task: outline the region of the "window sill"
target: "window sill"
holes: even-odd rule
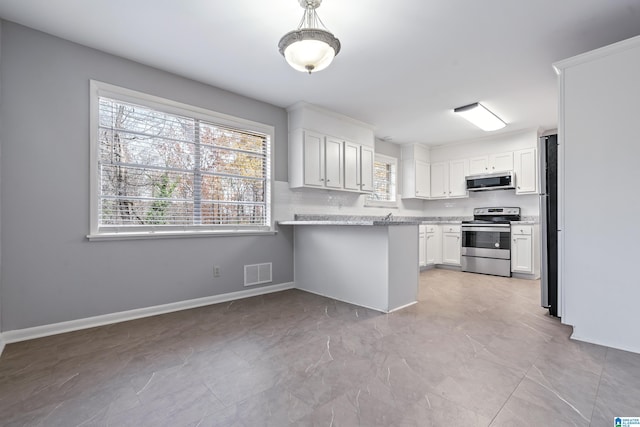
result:
[[[178,238],[211,237],[230,237],[253,236],[276,235],[278,231],[272,230],[237,230],[231,231],[225,230],[217,231],[207,230],[205,231],[162,231],[140,232],[108,232],[96,234],[90,234],[86,236],[89,241],[103,241],[126,240],[136,240],[157,239]]]

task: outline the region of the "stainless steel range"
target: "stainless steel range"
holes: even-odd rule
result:
[[[462,271],[511,277],[511,260],[510,239],[511,221],[520,221],[520,207],[488,207],[488,208],[474,208],[474,221],[463,221],[461,228],[462,233],[461,266]]]

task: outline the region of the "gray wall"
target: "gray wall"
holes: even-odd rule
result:
[[[7,331],[242,290],[244,264],[273,262],[273,284],[293,282],[293,237],[290,230],[280,230],[276,236],[219,237],[87,242],[89,227],[89,78],[275,126],[275,176],[277,180],[287,180],[287,115],[285,110],[44,34],[4,20],[2,26],[0,75],[3,92],[0,109],[2,153],[0,168],[2,233],[1,240],[2,330]],[[213,264],[221,266],[221,277],[213,279]]]

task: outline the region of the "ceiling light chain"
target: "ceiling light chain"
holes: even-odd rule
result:
[[[297,29],[286,34],[281,39],[278,45],[280,52],[294,69],[305,72],[312,73],[326,68],[340,51],[340,42],[326,27],[317,14],[316,10],[323,0],[299,0],[300,5],[305,9],[303,16]]]

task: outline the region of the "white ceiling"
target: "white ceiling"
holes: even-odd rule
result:
[[[479,101],[504,119],[509,126],[493,134],[536,128],[548,129],[557,127],[557,93],[553,62],[640,34],[640,0],[325,0],[317,11],[325,25],[341,40],[342,50],[328,69],[311,75],[293,71],[278,52],[277,44],[281,36],[298,26],[303,10],[296,0],[0,0],[0,17],[73,41],[282,107],[306,101],[374,125],[377,136],[398,143],[440,144],[488,136],[453,114],[452,108]]]

